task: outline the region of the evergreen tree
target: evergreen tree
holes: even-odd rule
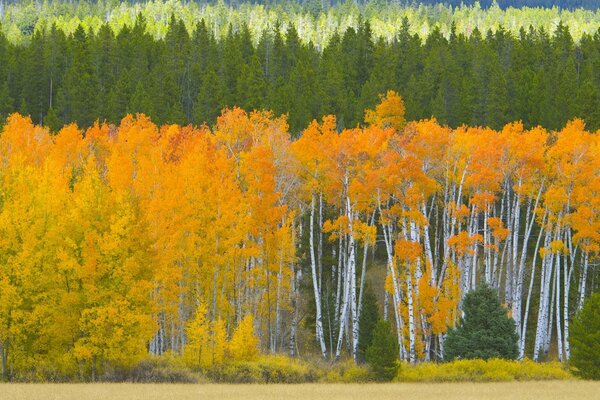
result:
[[[88,36],[80,24],[73,35],[71,43],[71,64],[66,73],[65,85],[64,89],[66,102],[65,107],[66,114],[69,120],[77,123],[81,126],[90,126],[93,121],[97,119],[97,108],[98,104],[97,97],[99,90],[98,77],[96,74],[91,62],[91,46],[93,42]]]
[[[398,360],[398,342],[390,324],[388,321],[381,320],[376,323],[373,333],[371,344],[367,349],[366,354],[366,358],[373,373],[376,380],[383,381],[391,381],[396,375],[399,367]]]
[[[58,133],[63,126],[63,121],[60,120],[56,112],[53,108],[50,108],[47,113],[45,118],[44,119],[44,125],[50,129],[51,133],[55,134]]]
[[[446,339],[444,348],[445,350],[444,359],[448,361],[456,359],[468,359],[479,358],[484,359],[495,358],[516,359],[518,355],[518,338],[514,320],[507,316],[507,311],[501,304],[496,291],[488,286],[482,286],[466,294],[463,300],[463,316],[455,329],[450,330]]]
[[[575,373],[585,379],[589,379],[600,380],[600,293],[595,293],[585,301],[583,308],[577,314],[571,326],[571,332],[570,336],[572,351],[570,363],[574,368]]]
[[[193,112],[195,125],[199,125],[205,122],[209,125],[214,124],[224,105],[223,94],[225,90],[224,85],[213,68],[209,67],[202,76],[199,91],[194,106]]]
[[[249,64],[244,64],[237,84],[238,97],[241,101],[240,106],[248,111],[261,109],[265,108],[264,99],[265,101],[267,85],[264,74],[264,71],[260,63],[259,57],[255,54],[251,58]]]
[[[358,349],[359,353],[358,357],[359,361],[366,361],[366,352],[372,342],[373,334],[375,328],[380,318],[380,315],[376,297],[370,285],[366,284],[364,288],[364,294],[360,319],[359,324],[359,340]]]
[[[10,96],[7,82],[5,81],[0,88],[0,127],[3,125],[10,112],[13,110],[12,100]]]

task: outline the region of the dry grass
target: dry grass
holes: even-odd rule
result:
[[[218,385],[214,384],[198,385],[122,384],[0,384],[0,399],[5,400],[51,400],[55,399],[66,400],[164,400],[168,399],[185,400],[260,400],[264,399],[305,400],[353,400],[426,400],[430,399],[457,400],[517,399],[521,400],[564,399],[572,400],[600,399],[600,382],[572,381],[552,381],[544,382],[468,383],[416,384],[403,383],[389,384],[316,384],[286,385]]]

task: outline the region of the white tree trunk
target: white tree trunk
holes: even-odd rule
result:
[[[317,268],[315,256],[314,241],[314,231],[315,197],[314,192],[313,194],[311,203],[310,222],[309,242],[310,250],[309,248],[311,263],[311,269],[316,310],[315,320],[316,334],[316,338],[320,346],[321,354],[323,358],[327,358],[327,350],[324,338],[322,319],[321,300],[319,284],[319,280],[317,276]]]
[[[534,252],[534,257],[532,263],[532,268],[528,293],[526,305],[524,318],[523,319],[519,342],[519,359],[523,359],[525,350],[525,341],[527,330],[531,298],[533,290],[533,286],[535,277],[535,270],[537,257],[539,250],[542,236],[544,231],[541,227],[536,244]],[[546,217],[545,213],[541,225],[543,227],[545,223]],[[544,284],[540,280],[540,285]]]
[[[586,250],[586,252],[582,253],[583,262],[582,271],[580,279],[578,294],[578,303],[577,310],[581,310],[583,306],[585,298],[586,288],[586,284],[588,272],[589,264],[589,254]]]

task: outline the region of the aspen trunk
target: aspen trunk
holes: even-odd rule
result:
[[[584,253],[582,253],[583,263],[582,271],[580,279],[578,294],[578,301],[577,310],[581,310],[583,306],[585,298],[586,288],[586,284],[588,272],[589,264],[589,254],[587,251]]]
[[[311,202],[310,223],[309,242],[310,250],[309,248],[311,263],[311,269],[316,310],[315,320],[316,334],[316,338],[320,347],[322,357],[327,359],[327,350],[324,337],[322,321],[321,300],[319,285],[319,280],[317,276],[317,268],[315,256],[314,241],[315,196],[314,193]]]
[[[536,244],[534,253],[534,257],[532,263],[532,268],[527,298],[525,310],[525,314],[523,319],[519,345],[519,359],[523,359],[525,350],[525,341],[527,330],[531,298],[533,290],[533,286],[535,278],[536,264],[537,256],[539,251],[541,240],[544,231],[541,227]],[[544,214],[542,225],[543,227],[546,219],[546,214]],[[543,283],[540,281],[540,285]]]
[[[546,339],[547,335],[549,307],[550,284],[551,278],[552,254],[545,254],[542,260],[541,278],[538,313],[536,329],[536,336],[533,360],[538,362],[540,353],[545,346]],[[547,248],[550,246],[551,233],[549,229],[545,233],[544,247]]]

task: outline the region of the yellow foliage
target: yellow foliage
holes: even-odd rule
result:
[[[374,110],[366,110],[365,115],[365,122],[370,125],[375,125],[384,128],[392,128],[396,130],[402,129],[406,125],[405,114],[405,108],[403,99],[396,92],[389,90],[385,96],[381,96],[381,100],[379,104],[377,104]]]
[[[254,324],[252,315],[248,315],[242,319],[242,320],[235,329],[228,346],[228,353],[232,361],[253,361],[258,357],[259,351],[258,346],[259,342],[257,337],[254,332]]]
[[[423,363],[413,366],[406,364],[401,367],[396,380],[404,382],[490,382],[544,380],[559,380],[572,379],[570,373],[559,362],[537,363],[529,360],[519,361],[513,361],[498,359],[483,360],[476,359],[474,360],[459,360],[448,363]]]

